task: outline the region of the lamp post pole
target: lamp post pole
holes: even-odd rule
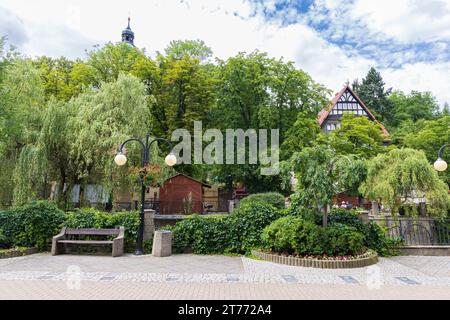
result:
[[[142,149],[142,166],[143,168],[148,165],[150,158],[151,145],[157,141],[161,141],[167,143],[172,151],[172,144],[167,140],[162,138],[158,138],[154,139],[150,142],[150,135],[146,133],[146,136],[144,140],[133,138],[127,140],[120,146],[119,151],[115,158],[115,161],[117,165],[121,166],[125,164],[127,160],[126,156],[123,154],[123,150],[126,144],[130,142],[135,141],[141,145]],[[146,188],[143,177],[140,178],[141,186],[141,201],[139,217],[139,226],[137,238],[137,244],[136,248],[135,255],[141,255],[144,253],[143,246],[144,224],[145,226],[144,215],[145,194]],[[166,157],[165,161],[168,166],[172,166],[176,164],[176,157],[171,153]]]

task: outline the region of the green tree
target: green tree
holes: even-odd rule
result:
[[[391,119],[394,113],[392,105],[388,98],[388,97],[392,89],[385,90],[385,84],[380,73],[373,67],[368,71],[368,73],[365,78],[362,79],[361,83],[357,80],[354,81],[353,86],[354,90],[365,104],[376,116],[380,117],[379,121],[380,120],[385,121]]]
[[[428,214],[436,218],[445,218],[449,207],[448,186],[439,178],[437,173],[429,163],[423,151],[414,150],[414,149],[405,148],[403,149],[395,149],[386,154],[381,154],[368,161],[368,169],[366,181],[361,185],[360,190],[367,198],[373,201],[377,201],[387,208],[391,210],[393,214],[398,213],[400,208],[404,208],[407,213],[414,214],[414,209],[418,206],[411,200],[414,198],[426,198]]]
[[[298,113],[303,111],[307,113],[316,114],[327,102],[326,96],[327,90],[313,81],[310,76],[301,70],[297,70],[291,62],[287,63],[267,57],[266,53],[255,52],[248,54],[241,53],[225,61],[219,61],[218,78],[218,122],[229,128],[279,128],[282,134],[286,132],[295,121]]]
[[[385,139],[380,125],[371,121],[366,117],[361,117],[348,113],[342,116],[340,128],[334,131],[328,136],[331,144],[338,154],[354,154],[364,158],[370,158],[381,152],[387,151],[386,147],[382,144]]]
[[[166,57],[170,59],[179,60],[186,56],[190,57],[190,58],[199,60],[200,62],[204,62],[212,56],[212,50],[201,40],[176,40],[170,42],[169,46],[165,49],[165,53]]]
[[[71,72],[73,68],[74,63],[66,58],[63,57],[56,59],[44,56],[42,56],[33,61],[33,65],[38,69],[41,75],[44,88],[45,92],[48,97],[52,96],[58,99],[64,100],[68,100],[71,96],[70,88],[69,86],[71,79]]]
[[[98,91],[93,91],[82,94],[71,102],[73,108],[77,110],[76,116],[72,118],[74,134],[74,140],[70,154],[73,164],[76,169],[78,178],[82,180],[111,186],[111,174],[116,167],[113,161],[114,156],[120,143],[131,137],[144,137],[150,125],[151,117],[148,109],[145,85],[134,76],[121,74],[115,82],[109,83],[103,83]],[[140,150],[137,146],[129,146],[130,150]],[[138,157],[140,152],[131,152]]]
[[[443,117],[448,116],[450,116],[450,107],[448,103],[446,102],[444,105],[443,109],[441,113],[442,118]]]
[[[45,95],[39,72],[33,66],[29,60],[17,59],[9,62],[5,68],[0,90],[0,130],[2,138],[0,142],[0,159],[3,168],[0,189],[3,206],[13,200],[13,192],[20,202],[25,197],[40,193],[36,190],[42,187],[42,183],[37,183],[36,174],[42,173],[36,169],[41,168],[38,153],[35,147],[42,124],[42,120],[45,109]],[[33,187],[37,188],[30,192]],[[32,172],[33,167],[36,171]],[[29,179],[25,178],[30,175]]]
[[[294,149],[308,144],[306,136],[303,142],[295,141],[295,135],[303,131],[302,125],[303,121],[305,127],[312,128],[311,137],[317,132],[317,127],[314,123],[318,111],[328,103],[325,95],[329,92],[311,79],[309,75],[301,70],[297,70],[292,63],[270,58],[265,54],[256,51],[249,54],[241,53],[225,61],[219,61],[217,87],[217,107],[215,111],[215,127],[222,129],[279,129],[281,145],[287,139],[285,147],[289,149]],[[230,174],[235,182],[241,182],[253,192],[270,191],[280,191],[281,176],[261,177],[258,165],[248,165],[237,168],[233,166],[221,166],[214,172],[220,181],[226,182]],[[288,158],[287,152],[282,151],[280,156]],[[293,124],[298,121],[294,128]],[[303,114],[297,118],[299,113]]]
[[[95,70],[94,74],[95,78],[94,85],[98,87],[100,86],[102,82],[109,82],[117,80],[121,72],[122,73],[131,73],[138,70],[141,72],[142,64],[149,59],[145,54],[145,52],[126,43],[122,42],[117,44],[108,43],[102,47],[97,46],[86,54],[88,54],[87,64]]]
[[[402,122],[408,120],[415,122],[421,119],[428,120],[433,119],[437,116],[439,109],[438,103],[433,95],[429,92],[421,92],[413,91],[407,95],[400,91],[394,91],[388,98],[393,107],[394,113],[394,117],[388,121],[389,125],[396,127]]]
[[[297,116],[297,118],[293,125],[287,131],[281,149],[282,152],[281,157],[282,160],[286,160],[290,158],[293,153],[301,151],[304,147],[311,147],[315,145],[319,140],[323,141],[325,137],[317,121],[317,117],[309,115],[304,112],[300,112]]]
[[[437,154],[439,149],[442,145],[450,143],[450,116],[446,116],[435,120],[420,121],[413,126],[414,130],[405,135],[403,142],[404,146],[424,151],[429,163],[434,163],[437,158]],[[450,185],[450,173],[448,170],[445,172],[439,173],[446,183]],[[450,148],[444,149],[443,158],[450,162]]]
[[[174,130],[178,128],[193,129],[193,121],[202,120],[206,126],[210,117],[214,101],[214,78],[211,66],[201,64],[199,59],[185,55],[179,59],[169,57],[159,56],[158,58],[160,69],[160,87],[154,93],[156,101],[152,110],[152,114],[158,121],[158,129],[164,136],[169,134]]]
[[[334,150],[326,146],[321,146],[317,146],[304,148],[302,151],[294,154],[291,159],[291,168],[295,175],[297,182],[295,193],[292,198],[293,204],[300,207],[318,209],[323,210],[323,226],[327,226],[327,221],[328,207],[332,204],[332,200],[335,195],[355,188],[365,176],[364,171],[364,167],[361,166],[361,162],[352,160],[350,157],[336,155]]]
[[[58,188],[58,202],[63,208],[67,200],[66,195],[69,190],[64,188],[65,184],[70,185],[69,181],[73,183],[77,180],[76,176],[76,172],[71,159],[70,154],[74,142],[76,138],[76,134],[74,130],[72,118],[76,116],[78,111],[74,104],[69,102],[59,101],[51,99],[44,119],[42,129],[40,135],[38,144],[41,149],[42,155],[47,160],[48,170],[47,175],[51,181],[59,181]]]

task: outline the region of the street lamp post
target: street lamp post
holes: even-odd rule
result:
[[[120,147],[117,154],[114,159],[115,163],[119,166],[123,166],[127,161],[127,156],[123,153],[123,149],[127,143],[134,141],[138,142],[142,147],[142,168],[149,164],[150,156],[150,149],[152,144],[157,141],[161,141],[167,143],[172,151],[172,144],[168,140],[161,138],[156,138],[150,142],[150,136],[151,135],[147,134],[144,141],[136,138],[132,138],[125,141]],[[141,177],[141,202],[139,218],[140,222],[138,233],[137,244],[135,255],[143,255],[143,244],[144,222],[144,211],[145,193],[146,187],[144,183],[144,179]],[[165,157],[165,163],[171,167],[175,165],[177,161],[176,156],[171,152]]]
[[[440,172],[441,172],[445,171],[448,167],[448,164],[442,158],[442,154],[445,147],[450,146],[450,144],[445,144],[439,149],[438,154],[438,158],[434,164],[434,169]]]

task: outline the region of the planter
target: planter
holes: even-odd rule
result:
[[[329,269],[339,269],[356,268],[360,268],[372,265],[378,263],[378,255],[375,253],[372,255],[362,258],[357,258],[349,260],[328,260],[310,259],[300,258],[292,256],[285,256],[277,254],[272,254],[259,251],[255,250],[252,250],[252,254],[257,257],[263,260],[276,263],[303,267],[307,267]]]
[[[31,248],[27,248],[23,250],[16,249],[12,249],[8,251],[0,253],[0,259],[4,259],[9,258],[24,256],[34,254],[38,252],[37,248],[33,247]]]

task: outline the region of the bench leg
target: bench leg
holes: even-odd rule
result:
[[[124,240],[122,239],[116,239],[118,240],[114,240],[112,248],[112,257],[118,257],[123,255],[124,251]]]
[[[58,243],[57,240],[53,240],[52,243],[52,249],[51,253],[53,256],[58,255],[64,253],[64,244]]]

